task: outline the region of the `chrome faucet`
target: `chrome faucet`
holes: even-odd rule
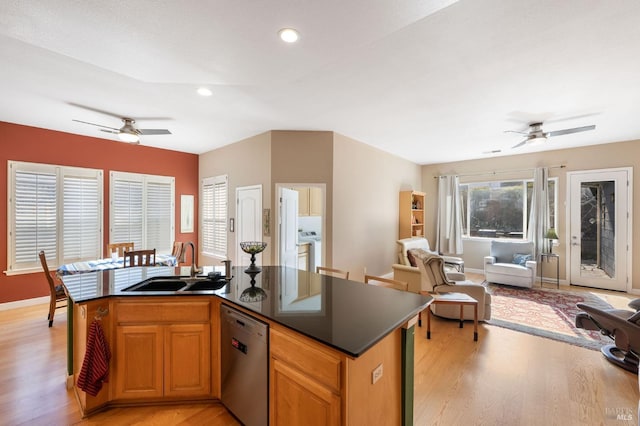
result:
[[[196,274],[201,272],[201,269],[197,268],[195,261],[195,247],[193,242],[186,242],[185,244],[190,246],[191,248],[191,254],[192,254],[191,259],[191,263],[190,278],[194,278]]]

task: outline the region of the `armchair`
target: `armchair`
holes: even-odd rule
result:
[[[484,264],[485,278],[487,282],[532,288],[536,278],[537,261],[536,261],[532,242],[510,241],[505,241],[491,240],[490,255],[484,258]]]
[[[597,330],[613,339],[614,343],[602,347],[601,352],[610,362],[638,375],[638,368],[640,353],[640,310],[640,299],[635,299],[628,304],[636,311],[620,309],[601,309],[581,303],[576,304],[583,312],[577,313],[575,321],[576,327],[588,330]]]
[[[478,301],[478,321],[485,321],[491,319],[491,296],[483,285],[474,283],[469,281],[455,282],[450,279],[451,273],[446,272],[444,266],[444,259],[442,256],[424,251],[419,249],[414,249],[410,251],[416,258],[416,262],[420,271],[421,285],[417,291],[409,288],[409,291],[422,292],[434,292],[440,294],[450,292],[463,293],[472,297]],[[431,309],[434,314],[441,317],[453,319],[459,319],[460,310],[458,306],[444,305],[432,305]],[[471,320],[474,319],[474,314],[473,307],[469,306],[465,306],[463,312],[463,319]]]
[[[412,249],[421,249],[431,253],[438,254],[431,250],[427,239],[423,237],[412,237],[398,240],[397,241],[397,255],[398,263],[392,265],[393,271],[393,278],[400,281],[407,282],[409,291],[419,292],[421,287],[421,275],[415,260],[412,263],[407,252]],[[456,271],[452,268],[448,268],[445,264],[445,270],[450,281],[463,281],[467,279],[464,274]],[[460,257],[442,256],[446,263],[447,262],[458,265],[463,263]]]

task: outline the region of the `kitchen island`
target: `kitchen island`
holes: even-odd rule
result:
[[[110,363],[110,380],[95,397],[75,388],[85,415],[109,406],[187,401],[217,401],[220,397],[220,351],[221,343],[219,316],[221,303],[236,308],[269,325],[269,424],[308,423],[311,419],[318,424],[412,424],[413,390],[413,328],[417,314],[430,305],[430,297],[378,287],[290,268],[267,266],[254,277],[255,287],[252,292],[252,279],[241,266],[233,268],[234,277],[218,290],[178,291],[128,291],[132,286],[153,277],[189,276],[183,268],[161,267],[142,267],[69,276],[62,279],[74,304],[69,311],[71,331],[70,368],[75,384],[85,355],[88,330],[95,317],[100,319],[113,356]]]

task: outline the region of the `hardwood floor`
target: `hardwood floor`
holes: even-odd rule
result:
[[[474,343],[471,323],[459,330],[457,322],[434,318],[432,325],[432,340],[425,340],[425,327],[416,327],[415,346],[415,388],[414,425],[548,425],[637,424],[638,385],[636,376],[610,364],[598,352],[483,324],[479,328],[479,341]],[[191,425],[236,425],[240,424],[219,404],[174,405],[162,407],[113,408],[82,420],[74,394],[65,388],[66,362],[66,316],[64,310],[59,310],[52,328],[46,327],[47,304],[0,312],[0,424],[15,425],[112,425],[116,424]],[[632,417],[630,421],[617,420],[616,416],[621,413]]]

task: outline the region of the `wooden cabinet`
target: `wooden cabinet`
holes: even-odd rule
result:
[[[310,243],[302,243],[298,245],[298,269],[308,271],[309,269],[309,247]]]
[[[121,302],[116,305],[117,313],[115,364],[114,399],[137,399],[168,397],[204,397],[211,396],[211,342],[210,301],[184,301],[181,297],[179,301],[158,303],[156,299],[146,301],[138,299],[134,302]]]
[[[125,325],[116,327],[116,345],[115,364],[117,365],[115,383],[116,383],[114,395],[116,399],[133,399],[159,397],[163,396],[163,327],[159,325]]]
[[[407,238],[415,236],[424,236],[424,222],[425,216],[424,212],[425,204],[425,193],[417,191],[401,191],[399,197],[399,239]]]
[[[342,375],[343,357],[324,348],[312,340],[285,330],[272,327],[270,331],[270,359],[270,425],[304,424],[309,425],[334,425],[341,424],[341,394],[343,387]]]
[[[305,187],[303,188],[295,188],[298,193],[298,216],[322,216],[322,192],[320,188],[316,187]]]
[[[322,192],[320,188],[316,187],[309,187],[309,216],[322,216]]]
[[[179,324],[165,327],[164,362],[164,396],[195,396],[208,395],[210,388],[210,372],[211,364],[209,355],[210,347],[209,337],[210,333],[210,324]]]

